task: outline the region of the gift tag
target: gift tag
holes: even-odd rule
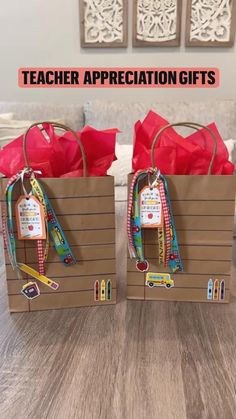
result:
[[[151,188],[147,186],[141,190],[139,195],[140,205],[140,215],[141,225],[143,228],[147,228],[162,227],[163,225],[163,217],[162,206],[159,188],[157,187]]]
[[[40,291],[38,286],[37,283],[33,282],[29,282],[23,286],[21,292],[25,297],[31,300],[38,297],[40,295]]]
[[[31,195],[30,197],[24,196],[20,196],[16,204],[15,210],[16,208],[17,231],[19,240],[42,240],[46,239],[45,219],[44,214],[44,210],[42,204],[38,201],[36,197]]]

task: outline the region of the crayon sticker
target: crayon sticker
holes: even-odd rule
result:
[[[212,279],[210,278],[208,282],[207,298],[208,300],[212,300],[213,298],[213,289],[214,283]]]
[[[223,301],[225,298],[225,280],[221,280],[217,279],[213,280],[211,277],[208,282],[207,294],[207,298],[208,300],[219,301]]]
[[[34,195],[28,197],[26,196],[21,196],[16,203],[16,207],[15,208],[16,212],[17,230],[19,240],[42,240],[46,239],[46,234],[45,221],[44,210],[42,205]]]
[[[160,194],[158,187],[151,188],[147,186],[141,190],[139,195],[140,207],[140,212],[141,226],[144,228],[157,228],[163,226],[163,215],[161,199]]]
[[[224,300],[225,296],[225,281],[223,280],[220,281],[219,292],[219,300],[222,301]]]
[[[106,284],[105,280],[102,280],[101,283],[100,295],[100,299],[101,301],[105,301],[106,299]]]
[[[214,301],[217,301],[219,298],[219,281],[217,278],[214,282],[213,298]]]
[[[111,301],[112,299],[112,283],[110,279],[106,280],[108,281],[104,280],[101,281],[97,280],[94,283],[94,301],[97,302],[102,301],[100,302]]]
[[[94,284],[94,299],[97,303],[99,300],[99,282],[97,279]]]
[[[111,280],[108,279],[106,285],[106,299],[107,301],[111,301],[112,297],[112,289]]]

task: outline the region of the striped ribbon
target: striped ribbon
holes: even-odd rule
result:
[[[178,271],[183,272],[183,266],[180,253],[177,237],[177,235],[174,222],[174,218],[171,205],[167,181],[165,177],[166,176],[161,175],[161,179],[162,179],[164,185],[166,198],[169,210],[170,218],[170,233],[171,237],[170,248],[170,255],[169,266],[172,272],[174,272]]]
[[[3,223],[4,227],[4,234],[6,242],[6,246],[8,251],[9,256],[13,269],[17,269],[16,251],[16,247],[14,235],[13,217],[12,208],[12,198],[13,190],[16,184],[20,179],[20,176],[13,176],[8,183],[6,190],[6,213],[5,215],[6,217]]]
[[[45,275],[45,265],[44,260],[45,262],[44,253],[44,241],[42,240],[37,240],[37,250],[38,266],[38,270],[40,274],[41,275]]]
[[[170,217],[169,208],[167,203],[164,185],[162,181],[159,184],[160,196],[161,198],[162,208],[164,216],[164,220],[165,228],[164,227],[165,235],[165,266],[167,267],[169,263],[170,257],[170,240],[171,242],[170,233]]]
[[[46,222],[46,236],[45,247],[44,245],[40,243],[40,240],[37,244],[37,246],[38,258],[43,256],[44,261],[46,261],[48,256],[49,248],[49,235],[47,219],[47,209],[46,204],[43,193],[40,187],[39,188],[39,184],[36,180],[34,174],[31,174],[30,181],[31,186],[33,195],[35,196],[42,205],[43,206],[44,214]],[[43,275],[45,273],[43,273],[45,269],[39,261],[39,269]]]
[[[2,209],[2,231],[4,243],[5,246],[8,251],[8,255],[9,253],[9,243],[8,238],[6,232],[6,223],[7,219],[6,215],[7,207],[7,202],[5,202],[6,207],[5,209],[5,205]],[[19,179],[19,175],[13,175],[15,176],[11,177],[9,181],[5,190],[5,197],[7,192],[7,191],[11,184],[14,182]]]
[[[161,265],[165,263],[165,233],[164,228],[158,228],[158,239],[159,253],[158,258],[160,266]]]
[[[58,220],[49,200],[42,186],[34,176],[31,176],[30,181],[33,191],[36,195],[40,202],[43,200],[45,204],[47,221],[47,230],[50,236],[50,237],[54,244],[55,249],[60,259],[66,267],[67,266],[78,263],[75,257],[73,254],[65,236]]]
[[[135,186],[138,180],[140,175],[146,175],[148,172],[145,170],[139,170],[134,174],[130,188],[130,190],[128,202],[127,225],[127,233],[128,237],[129,251],[131,258],[136,258],[136,251],[134,243],[133,229],[134,229],[132,213],[134,208],[133,209],[134,199],[134,194]]]

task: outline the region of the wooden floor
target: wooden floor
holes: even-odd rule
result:
[[[6,419],[94,419],[196,419],[233,419],[236,415],[236,299],[229,305],[153,302],[125,302],[125,284],[124,277],[125,267],[118,260],[119,283],[119,301],[116,307],[88,308],[12,315],[8,314],[4,283],[1,279],[0,302],[0,419]],[[118,220],[118,227],[122,226],[123,220],[121,216]]]

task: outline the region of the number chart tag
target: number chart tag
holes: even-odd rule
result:
[[[19,240],[42,240],[46,239],[46,233],[44,212],[42,204],[38,201],[36,197],[32,195],[28,197],[24,196],[20,196],[16,204],[16,211],[17,231]]]
[[[147,228],[162,227],[163,225],[163,216],[161,199],[160,194],[158,187],[151,188],[146,186],[141,190],[139,195],[140,205],[140,213],[141,225],[143,228]]]

